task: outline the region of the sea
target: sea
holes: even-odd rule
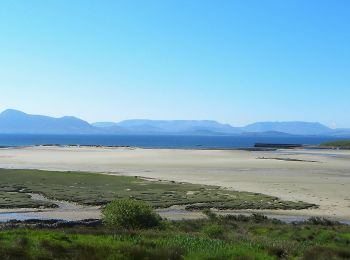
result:
[[[323,142],[342,139],[340,138],[325,136],[277,136],[273,137],[261,136],[196,136],[174,135],[44,135],[22,134],[0,134],[0,147],[16,147],[42,145],[80,145],[103,146],[123,146],[130,147],[153,148],[183,148],[212,149],[219,148],[223,149],[246,148],[254,147],[254,143],[292,144],[317,145]]]

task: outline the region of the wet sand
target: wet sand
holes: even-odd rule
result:
[[[271,214],[277,214],[299,216],[323,216],[337,219],[350,220],[350,151],[324,150],[280,150],[276,152],[255,152],[235,150],[199,150],[165,149],[116,148],[96,147],[29,147],[25,148],[0,148],[0,168],[8,168],[37,169],[67,171],[85,171],[109,174],[118,174],[195,183],[217,185],[231,189],[243,191],[257,192],[275,196],[283,199],[296,201],[300,200],[320,205],[319,209],[262,211]]]

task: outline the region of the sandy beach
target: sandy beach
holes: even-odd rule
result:
[[[306,210],[270,211],[265,213],[288,215],[313,216],[323,216],[337,219],[350,220],[350,151],[326,150],[281,150],[273,152],[256,152],[236,150],[199,150],[165,149],[116,148],[98,147],[51,147],[4,148],[0,149],[0,168],[19,169],[37,169],[67,171],[83,171],[134,176],[203,184],[217,185],[234,190],[256,192],[276,196],[282,199],[296,201],[303,201],[318,204],[320,208]]]

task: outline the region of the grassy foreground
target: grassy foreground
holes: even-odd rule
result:
[[[77,227],[58,229],[31,229],[21,228],[4,230],[0,231],[0,251],[1,259],[160,259],[297,259],[350,259],[350,227],[316,219],[307,223],[297,224],[284,224],[274,220],[269,220],[259,214],[251,217],[240,216],[212,217],[208,219],[176,222],[162,221],[160,227],[146,230],[122,231],[108,229],[102,225],[94,228],[82,227]]]
[[[213,207],[221,209],[301,209],[313,207],[316,205],[303,202],[299,202],[283,201],[275,197],[256,193],[231,191],[215,186],[210,186],[194,184],[157,181],[149,181],[135,177],[117,176],[80,172],[61,172],[30,170],[16,170],[0,169],[0,208],[19,208],[52,207],[56,206],[46,202],[34,201],[27,193],[36,193],[41,194],[50,199],[71,201],[87,205],[103,205],[117,198],[132,198],[144,201],[154,207],[160,208],[175,205],[186,205],[187,209],[196,209],[200,210]]]
[[[333,147],[337,148],[350,149],[350,140],[340,140],[338,141],[329,142],[321,143],[320,146],[323,147]]]

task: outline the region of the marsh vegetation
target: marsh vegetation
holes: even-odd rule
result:
[[[259,193],[241,192],[225,189],[215,186],[184,183],[169,182],[158,180],[146,180],[138,177],[118,176],[81,172],[62,172],[31,170],[18,170],[0,169],[0,208],[19,208],[54,207],[52,203],[32,199],[28,194],[31,193],[41,194],[50,199],[55,200],[70,201],[85,205],[104,205],[115,199],[130,198],[146,202],[154,208],[163,208],[175,205],[185,205],[187,210],[201,210],[210,208],[227,209],[303,209],[317,206],[316,205],[304,202],[285,201],[273,196],[264,195]]]
[[[319,145],[322,147],[340,148],[345,149],[350,149],[350,140],[340,140],[338,141],[326,142]]]

